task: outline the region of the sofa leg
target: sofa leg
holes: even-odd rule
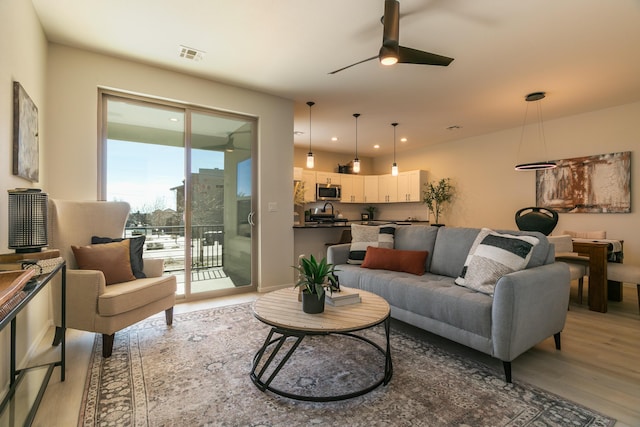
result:
[[[57,327],[56,325],[54,337],[53,339],[52,346],[57,346],[62,342],[63,334],[63,330],[61,327]]]
[[[169,308],[170,309],[165,310],[166,324],[169,326],[171,326],[173,321],[173,307]]]
[[[561,333],[559,332],[555,334],[554,335],[555,347],[557,350],[561,350]]]
[[[112,354],[113,347],[115,334],[108,335],[106,334],[102,334],[103,342],[102,354],[103,358],[107,358],[111,356]]]
[[[512,362],[504,361],[503,360],[503,365],[505,376],[506,382],[508,383],[512,383],[511,363]]]

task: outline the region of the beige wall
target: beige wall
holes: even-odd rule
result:
[[[45,127],[43,118],[47,110],[45,91],[45,66],[47,50],[47,43],[30,1],[18,0],[1,0],[0,5],[0,190],[0,253],[8,253],[7,222],[7,190],[18,187],[46,188],[46,181],[42,176],[47,166],[41,162],[48,150]],[[13,103],[13,81],[19,81],[37,107],[39,115],[40,147],[40,182],[34,183],[12,175]],[[41,292],[29,305],[24,314],[19,317],[18,328],[18,361],[32,349],[31,345],[39,341],[49,327],[49,294],[48,289]],[[9,326],[0,333],[0,395],[4,396],[3,392],[8,387],[9,347]]]
[[[457,188],[457,197],[450,210],[443,217],[445,223],[455,226],[490,227],[508,229],[515,229],[514,213],[520,208],[535,205],[535,172],[517,172],[513,170],[518,155],[521,127],[438,145],[417,151],[397,153],[397,162],[401,170],[424,169],[428,171],[428,180],[450,177]],[[638,152],[640,145],[640,128],[636,125],[640,114],[640,102],[544,122],[547,150],[550,159],[561,159],[623,151],[632,151],[631,203],[632,214],[576,214],[562,213],[554,235],[563,230],[606,230],[609,238],[624,240],[625,262],[640,265],[640,212],[637,205],[640,201],[640,172]],[[378,173],[387,173],[390,157],[374,159],[374,170]]]
[[[258,117],[258,197],[257,227],[259,268],[257,282],[261,291],[291,283],[294,275],[290,266],[293,248],[293,233],[291,227],[291,193],[281,189],[291,187],[293,168],[279,169],[268,165],[293,164],[291,148],[293,137],[293,105],[292,101],[244,89],[224,85],[210,81],[111,57],[54,44],[49,47],[47,75],[47,97],[55,108],[51,108],[46,118],[51,152],[46,161],[48,166],[46,178],[52,198],[97,199],[97,123],[98,87],[106,87],[209,107]],[[267,207],[269,202],[275,202],[279,209],[269,213]],[[279,251],[271,250],[274,241],[278,242]]]

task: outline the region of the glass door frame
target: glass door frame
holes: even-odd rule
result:
[[[185,187],[184,196],[184,224],[185,242],[190,241],[192,232],[191,227],[191,203],[192,199],[191,172],[191,119],[192,113],[201,113],[251,122],[252,127],[251,144],[251,216],[257,211],[257,179],[258,175],[257,167],[258,163],[257,136],[259,120],[254,116],[231,113],[212,108],[128,93],[105,88],[98,88],[98,141],[97,164],[97,200],[105,201],[107,196],[107,110],[106,106],[108,99],[118,99],[152,107],[172,109],[179,110],[185,117],[184,136],[184,183]],[[257,227],[251,223],[251,281],[249,285],[197,293],[191,293],[191,268],[192,257],[191,250],[185,244],[185,293],[176,297],[188,301],[245,293],[257,291],[258,267],[258,236]]]

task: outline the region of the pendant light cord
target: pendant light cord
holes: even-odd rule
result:
[[[315,106],[315,102],[310,101],[306,103],[309,107],[309,153],[311,153],[311,108],[314,104]]]

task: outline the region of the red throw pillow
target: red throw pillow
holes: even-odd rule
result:
[[[383,269],[387,270],[405,272],[417,275],[423,275],[425,271],[426,260],[428,256],[428,251],[408,250],[404,250],[374,247],[369,246],[367,249],[365,257],[361,267],[373,269]]]

